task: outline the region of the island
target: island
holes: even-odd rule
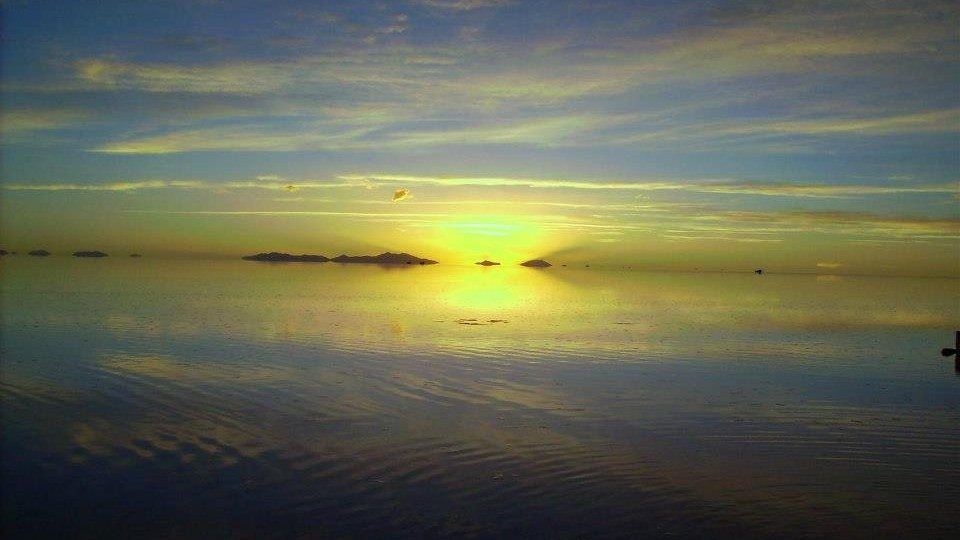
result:
[[[501,263],[488,260],[485,260],[480,262],[476,262],[475,264],[483,266],[489,266],[500,265]]]
[[[140,258],[141,256],[141,254],[137,253],[131,253],[129,256],[129,257],[134,258]]]
[[[71,254],[75,257],[90,257],[94,258],[107,257],[108,254],[98,251],[78,251]]]
[[[277,252],[272,252],[268,253],[261,253],[254,255],[242,256],[243,260],[263,261],[272,262],[328,262],[330,259],[322,255],[315,255],[307,254],[295,255]]]
[[[422,265],[437,264],[437,261],[421,258],[405,253],[396,253],[387,252],[374,256],[350,256],[342,254],[329,260],[332,262],[343,263],[391,264],[417,264]]]
[[[542,260],[538,259],[534,259],[521,263],[521,266],[530,267],[534,267],[543,268],[553,266],[549,262]]]
[[[34,256],[45,257],[50,255],[51,253],[43,249],[39,249],[37,250],[33,250],[28,252],[29,255]]]

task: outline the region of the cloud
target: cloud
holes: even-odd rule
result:
[[[783,242],[783,239],[777,238],[753,238],[741,236],[705,235],[675,234],[662,234],[661,237],[673,240],[679,240],[700,241],[704,240],[715,241],[721,241],[747,243],[778,243]]]
[[[16,191],[81,191],[104,192],[123,192],[141,190],[149,190],[173,188],[178,189],[200,189],[209,188],[210,184],[202,181],[184,180],[145,180],[141,181],[120,182],[100,184],[58,183],[46,184],[3,184],[4,189]]]
[[[89,118],[90,114],[82,110],[66,109],[14,108],[2,107],[0,111],[0,124],[5,139],[16,138],[29,133],[44,130],[50,130],[72,126]]]
[[[11,183],[2,185],[4,189],[15,191],[124,191],[170,189],[250,189],[292,192],[306,189],[371,188],[378,185],[415,184],[454,187],[464,186],[529,188],[537,190],[558,189],[600,191],[616,190],[629,191],[672,191],[711,194],[798,198],[845,198],[910,194],[957,194],[960,190],[959,183],[925,184],[837,185],[776,182],[729,181],[706,179],[638,179],[627,181],[554,179],[542,178],[427,176],[384,174],[344,174],[328,180],[316,179],[293,180],[276,175],[260,175],[251,180],[241,180],[214,182],[195,180],[136,180],[101,184],[63,183]],[[557,201],[509,201],[504,204],[515,204],[551,206],[562,208],[597,208],[643,212],[674,212],[696,207],[686,203],[617,203],[605,204]],[[417,204],[442,204],[447,205],[488,204],[492,201],[418,201]],[[392,202],[412,199],[409,189],[401,188],[394,193]]]
[[[446,186],[486,186],[490,187],[507,186],[538,188],[605,189],[640,190],[682,189],[682,184],[675,182],[656,181],[648,182],[618,182],[545,179],[514,178],[504,177],[459,177],[455,176],[445,177],[399,175],[381,174],[371,174],[369,175],[340,175],[336,178],[348,181],[363,181],[383,183],[396,182],[413,183]]]
[[[817,262],[816,265],[818,268],[831,269],[835,269],[844,265],[842,263],[834,262]]]
[[[945,184],[870,185],[814,184],[769,183],[739,182],[741,183],[721,183],[705,184],[689,186],[686,190],[707,193],[741,194],[780,197],[824,198],[840,198],[909,193],[937,193],[948,194],[960,191],[960,184],[955,183]]]
[[[512,0],[417,0],[420,4],[431,7],[460,11],[467,11],[481,8],[500,7],[512,3]]]
[[[769,134],[814,135],[855,133],[865,135],[877,135],[919,133],[937,133],[960,132],[960,108],[896,115],[888,115],[860,118],[833,118],[752,123],[718,128],[717,132],[733,134]]]
[[[141,64],[100,59],[84,59],[75,64],[76,76],[91,87],[118,90],[139,90],[149,92],[174,92],[260,94],[278,91],[292,84],[297,73],[284,63],[250,62],[227,63],[216,65]]]
[[[363,141],[363,137],[369,133],[369,128],[352,129],[348,126],[303,126],[298,129],[281,129],[271,126],[256,125],[207,128],[176,131],[165,134],[109,143],[93,149],[94,152],[113,154],[166,154],[196,151],[294,151],[314,149],[350,149],[371,147],[370,143]]]
[[[93,184],[69,183],[48,183],[44,184],[24,183],[2,184],[3,189],[14,191],[71,191],[94,192],[125,192],[141,190],[180,189],[196,190],[200,189],[218,191],[226,189],[252,189],[285,191],[290,192],[302,189],[326,189],[368,187],[364,184],[356,182],[332,182],[316,180],[292,183],[280,178],[276,180],[268,180],[258,176],[256,180],[241,181],[214,182],[195,180],[146,180]]]
[[[702,193],[738,194],[786,197],[821,198],[840,198],[844,197],[914,193],[950,194],[960,192],[960,183],[927,184],[844,185],[836,184],[816,184],[783,182],[773,183],[763,183],[759,182],[686,179],[642,179],[631,181],[615,182],[600,180],[538,179],[528,178],[492,177],[424,176],[381,174],[357,175],[338,175],[339,179],[352,181],[417,183],[447,186],[511,186],[541,189],[557,188],[564,189],[666,191],[684,191]]]
[[[702,221],[734,224],[739,223],[762,224],[773,231],[782,226],[793,228],[799,232],[839,233],[852,237],[866,236],[936,240],[960,240],[960,219],[949,218],[888,215],[846,211],[803,211],[781,212],[729,211],[715,214],[705,214],[696,218]]]
[[[313,150],[394,150],[413,148],[432,148],[451,145],[463,145],[518,144],[543,147],[575,146],[580,136],[593,130],[622,121],[622,117],[605,115],[575,114],[517,120],[479,122],[456,128],[411,129],[405,126],[396,126],[388,130],[376,125],[357,125],[356,118],[334,119],[289,123],[279,126],[261,122],[244,125],[181,130],[163,134],[107,143],[91,150],[95,152],[118,154],[165,154],[200,151],[274,151],[279,152]]]

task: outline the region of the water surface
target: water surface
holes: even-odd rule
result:
[[[944,279],[731,274],[680,274],[604,269],[421,266],[391,268],[365,265],[6,257],[2,264],[2,522],[5,537],[277,538],[570,537],[937,537],[960,525],[960,379],[938,350],[950,344],[960,316],[958,280]]]

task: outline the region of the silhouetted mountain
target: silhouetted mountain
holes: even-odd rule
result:
[[[521,263],[522,266],[531,267],[548,267],[553,266],[548,262],[543,260],[535,259]]]
[[[73,256],[78,257],[95,257],[93,258],[102,257],[107,257],[108,254],[98,251],[77,251],[72,254]]]
[[[38,256],[42,257],[49,256],[50,254],[51,253],[43,249],[38,249],[40,250],[33,250],[27,253],[30,255],[33,256]]]
[[[307,254],[295,255],[285,253],[273,252],[268,253],[260,253],[256,255],[243,256],[242,259],[247,260],[277,262],[326,262],[331,260],[322,255],[311,255]]]
[[[392,264],[418,264],[422,265],[433,264],[437,264],[437,261],[419,258],[407,253],[402,253],[396,254],[388,252],[373,256],[350,256],[343,254],[329,260],[333,262],[344,263]]]
[[[483,260],[485,261],[478,262],[474,264],[485,266],[490,266],[499,265],[502,263],[487,260]]]

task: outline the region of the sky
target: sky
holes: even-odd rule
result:
[[[0,245],[9,250],[47,249],[55,253],[86,249],[160,256],[232,257],[269,250],[332,255],[403,251],[453,264],[545,258],[555,263],[638,266],[643,268],[960,276],[960,7],[952,1],[576,1],[470,0],[342,1],[155,0],[151,2],[3,0],[0,148]]]

